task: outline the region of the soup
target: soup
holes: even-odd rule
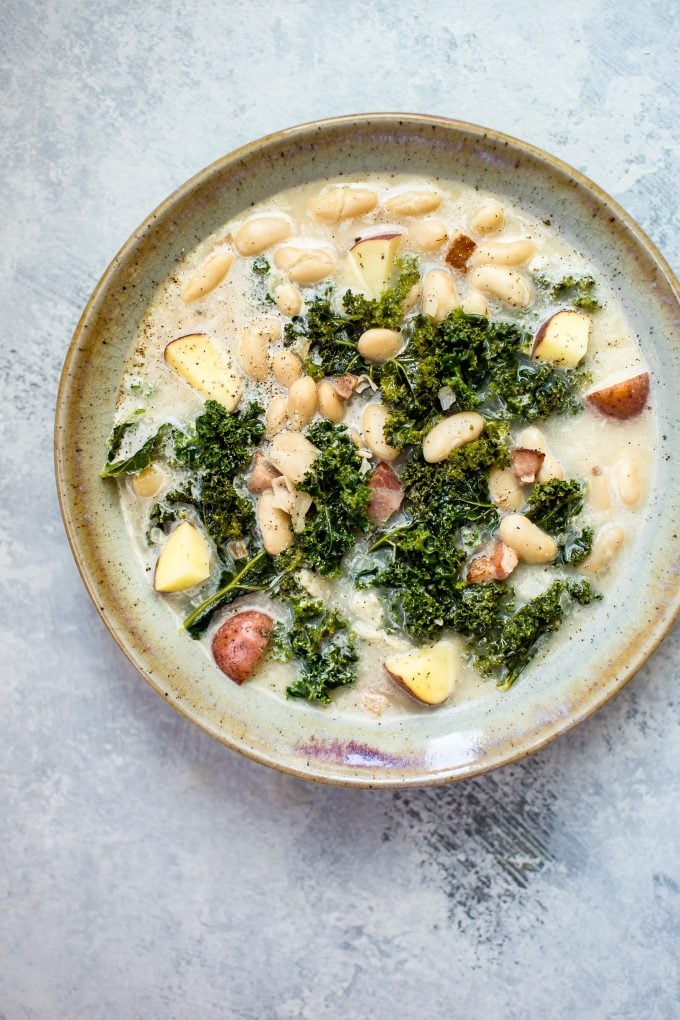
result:
[[[503,197],[451,182],[400,175],[371,175],[291,188],[250,209],[195,248],[157,290],[126,363],[104,476],[118,479],[123,514],[150,585],[230,682],[265,685],[277,695],[307,699],[345,712],[398,713],[455,699],[500,698],[537,656],[556,653],[594,599],[605,598],[625,570],[654,478],[655,440],[647,368],[621,309],[586,257],[567,246],[557,224],[535,219]]]

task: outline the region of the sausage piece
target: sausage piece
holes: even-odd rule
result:
[[[374,523],[383,525],[400,507],[404,497],[404,492],[397,475],[388,463],[382,462],[374,470],[369,481],[371,495],[367,509],[368,517]]]
[[[520,447],[512,450],[510,454],[512,471],[522,484],[529,484],[534,483],[537,475],[542,465],[545,455],[542,451]]]
[[[266,458],[262,452],[258,450],[254,455],[249,476],[247,480],[247,486],[250,492],[255,494],[259,494],[272,487],[273,480],[281,474]]]
[[[462,272],[466,271],[468,261],[477,246],[474,240],[465,234],[459,233],[453,239],[445,257],[445,261],[454,268]]]
[[[334,381],[333,385],[336,392],[342,399],[347,400],[352,396],[357,384],[359,378],[355,375],[350,373],[346,373],[340,376]]]
[[[239,612],[228,619],[215,633],[212,643],[212,653],[218,667],[237,684],[241,685],[253,672],[267,647],[274,624],[273,618],[264,613],[253,610]]]
[[[477,556],[469,564],[466,577],[469,583],[478,584],[505,580],[518,564],[518,558],[515,552],[502,541],[496,541],[488,554]]]

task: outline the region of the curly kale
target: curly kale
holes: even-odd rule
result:
[[[251,500],[235,488],[234,476],[247,468],[254,448],[264,434],[261,407],[253,402],[242,411],[229,413],[216,401],[208,400],[202,415],[197,418],[192,433],[175,435],[175,457],[178,463],[193,472],[187,491],[178,495],[173,502],[193,504],[208,532],[223,556],[228,542],[236,540],[248,542],[254,536],[255,514]],[[166,502],[171,502],[166,494]]]
[[[560,545],[556,562],[571,566],[576,566],[585,560],[589,555],[592,549],[594,534],[594,529],[591,527],[587,527],[579,532],[573,532],[568,535],[564,542]]]
[[[351,684],[356,680],[356,666],[358,655],[352,633],[346,621],[338,612],[327,609],[322,601],[313,597],[293,574],[285,574],[274,590],[292,609],[292,624],[284,631],[279,629],[275,654],[281,659],[297,658],[300,664],[298,678],[286,688],[287,697],[330,703],[329,690]]]
[[[584,483],[575,480],[555,479],[547,482],[535,485],[528,499],[528,508],[526,516],[542,529],[555,536],[560,536],[567,533],[574,517],[581,513],[583,506]]]
[[[554,414],[578,414],[582,409],[582,402],[577,393],[577,388],[581,386],[587,377],[579,370],[565,371],[521,355],[514,360],[498,364],[490,375],[487,402],[488,410],[493,416],[514,421],[532,422],[545,419]]]
[[[565,300],[573,306],[581,309],[594,311],[600,309],[601,305],[595,296],[596,280],[590,275],[579,277],[568,275],[558,281],[552,281],[544,276],[537,276],[536,281],[539,287],[548,293],[552,301]]]
[[[545,592],[531,600],[517,611],[499,615],[484,635],[478,635],[479,641],[473,660],[475,666],[486,676],[498,676],[497,685],[504,690],[509,689],[537,652],[544,638],[559,629],[570,602],[574,601],[585,606],[598,597],[594,594],[588,581],[569,582],[556,579]]]
[[[339,574],[342,559],[355,543],[357,534],[370,528],[367,509],[371,491],[365,475],[361,473],[362,460],[346,428],[323,420],[312,425],[306,432],[307,437],[321,452],[298,488],[308,493],[314,501],[314,511],[308,514],[304,530],[299,538],[299,545],[308,566],[324,575]]]
[[[308,374],[317,379],[327,375],[340,375],[347,372],[366,373],[376,377],[379,373],[376,365],[365,361],[358,351],[358,340],[366,329],[375,327],[398,328],[403,316],[403,304],[405,296],[420,276],[414,260],[397,260],[398,279],[394,287],[385,291],[379,299],[373,300],[347,290],[342,299],[342,310],[338,311],[334,306],[330,289],[308,302],[304,315],[296,317],[284,328],[284,341],[287,346],[301,346],[308,353],[304,368]]]
[[[160,451],[169,431],[169,426],[163,425],[133,453],[126,457],[116,460],[125,436],[129,430],[134,428],[138,423],[139,417],[144,414],[144,409],[139,409],[128,419],[114,427],[109,442],[109,449],[106,462],[100,474],[102,478],[116,478],[125,475],[132,475],[137,474],[149,466]]]
[[[508,464],[507,438],[508,426],[501,422],[489,422],[481,436],[453,453],[446,461],[435,464],[426,463],[420,453],[413,456],[400,477],[406,493],[405,510],[417,521],[429,527],[441,542],[446,542],[457,539],[463,530],[468,541],[477,541],[482,532],[494,530],[498,522],[498,511],[489,494],[488,475],[492,466]]]
[[[533,362],[526,355],[530,342],[530,336],[515,324],[504,322],[492,322],[483,317],[454,310],[439,325],[424,316],[416,316],[404,330],[408,343],[404,352],[384,365],[380,376],[383,398],[392,411],[385,428],[388,441],[399,448],[420,441],[425,433],[442,417],[442,392],[448,396],[448,405],[455,411],[480,408],[493,417],[522,421],[534,421],[558,413],[575,412],[582,408],[574,389],[581,378],[546,364]]]

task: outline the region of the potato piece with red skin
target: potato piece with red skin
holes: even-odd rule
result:
[[[647,402],[650,386],[649,374],[644,372],[593,392],[587,393],[585,400],[598,411],[608,417],[626,420],[634,417],[641,413]]]
[[[212,643],[212,653],[218,667],[239,686],[251,676],[267,647],[275,621],[267,614],[254,610],[247,610],[236,614],[225,621],[215,634]]]

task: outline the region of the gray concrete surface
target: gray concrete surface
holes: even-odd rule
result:
[[[385,108],[442,113],[502,129],[545,147],[582,169],[617,197],[678,265],[678,38],[672,2],[472,2],[288,0],[110,2],[5,0],[0,7],[1,97],[0,275],[2,348],[0,512],[0,1017],[4,1019],[222,1018],[287,1020],[327,1018],[673,1018],[678,1016],[678,631],[620,696],[594,718],[529,761],[458,787],[403,793],[375,793],[315,787],[259,767],[218,746],[171,712],[141,681],[112,643],[85,595],[62,532],[52,478],[51,423],[60,364],[81,309],[110,257],[149,210],[193,172],[243,142],[286,125],[325,115]]]

